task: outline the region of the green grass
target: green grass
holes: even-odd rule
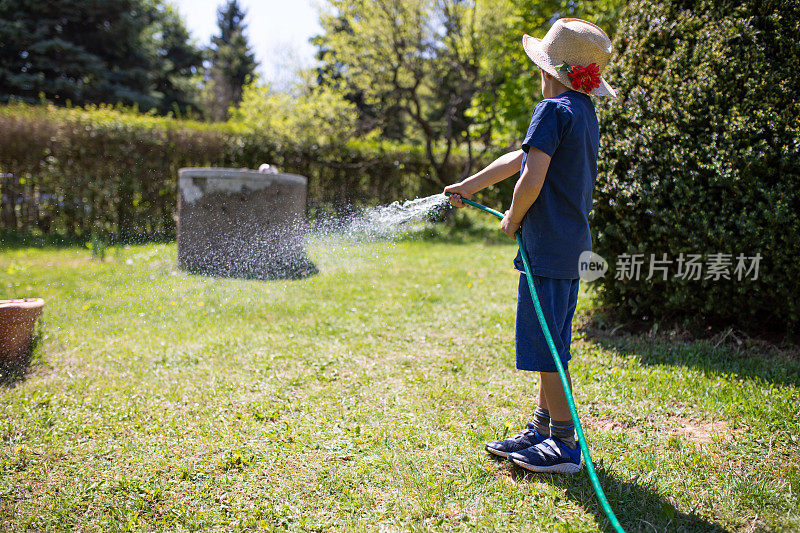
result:
[[[311,252],[322,273],[306,280],[265,282],[206,278],[174,271],[175,245],[147,245],[108,249],[103,263],[82,248],[21,248],[0,252],[0,284],[6,297],[43,296],[47,301],[39,348],[27,378],[0,387],[0,530],[262,530],[603,531],[609,529],[585,472],[568,478],[528,474],[485,455],[483,443],[516,431],[531,416],[537,377],[514,370],[513,330],[517,275],[511,268],[514,244],[491,244],[463,239],[453,244],[436,240],[349,245],[319,240]],[[666,333],[635,335],[611,332],[609,328],[581,327],[576,332],[572,367],[576,398],[603,487],[625,528],[632,531],[799,530],[800,522],[800,362],[790,352],[752,342],[690,341]],[[592,311],[592,298],[582,293],[577,321],[585,325]]]

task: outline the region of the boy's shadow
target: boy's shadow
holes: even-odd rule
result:
[[[716,523],[710,522],[691,512],[687,514],[677,509],[654,489],[633,479],[629,481],[622,480],[609,473],[599,465],[594,466],[601,486],[618,520],[626,532],[640,531],[645,532],[701,531],[724,532],[729,530]],[[510,477],[517,482],[537,481],[551,484],[564,490],[568,498],[596,516],[597,522],[604,531],[614,531],[595,493],[586,468],[579,473],[571,475],[553,474],[539,474],[527,471],[519,467],[511,466]],[[505,460],[496,458],[499,463]]]

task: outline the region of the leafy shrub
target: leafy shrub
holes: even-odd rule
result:
[[[298,94],[271,91],[269,87],[251,84],[244,88],[242,101],[236,107],[231,109],[231,120],[247,129],[286,142],[318,143],[329,144],[337,141],[348,140],[354,137],[357,112],[355,105],[329,87],[320,87],[296,88],[293,92]]]
[[[751,328],[795,329],[800,322],[798,243],[800,239],[800,101],[796,98],[800,87],[800,3],[765,0],[633,0],[623,15],[615,41],[616,54],[607,73],[620,96],[601,105],[601,155],[593,221],[595,251],[609,260],[612,271],[600,282],[602,302],[627,317],[708,322]],[[690,281],[675,278],[677,264],[672,265],[668,281],[648,280],[615,279],[615,258],[620,254],[644,253],[647,265],[651,253],[676,260],[680,254],[703,254],[706,267],[711,253],[732,253],[731,279]],[[757,281],[738,281],[733,272],[738,254],[749,256],[762,255]]]
[[[9,233],[49,235],[88,239],[93,235],[122,240],[138,238],[174,238],[175,228],[178,168],[190,166],[257,167],[266,161],[285,171],[309,177],[309,207],[313,210],[339,209],[356,204],[383,202],[440,192],[442,186],[434,181],[431,166],[421,148],[383,142],[347,141],[334,138],[290,140],[287,136],[243,122],[212,124],[147,115],[110,107],[74,109],[16,104],[0,107],[0,193],[3,199],[0,215],[1,228]],[[453,159],[454,177],[464,164],[462,156]]]

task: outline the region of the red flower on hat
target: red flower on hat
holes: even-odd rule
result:
[[[568,75],[570,78],[573,89],[577,89],[582,90],[587,93],[600,86],[600,79],[599,68],[596,63],[592,63],[585,67],[579,65],[575,65],[568,68]]]

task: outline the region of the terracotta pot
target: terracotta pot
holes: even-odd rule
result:
[[[27,355],[33,336],[36,319],[41,315],[45,301],[40,298],[27,298],[15,300],[0,300],[0,363],[13,363],[24,359]]]

